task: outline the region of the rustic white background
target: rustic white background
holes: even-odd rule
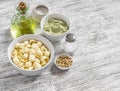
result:
[[[68,71],[63,71],[59,70],[53,65],[52,65],[43,73],[38,76],[31,77],[27,77],[23,75],[22,75],[17,71],[16,71],[10,63],[7,57],[7,50],[9,45],[12,40],[10,34],[10,27],[11,17],[16,13],[15,6],[15,4],[20,0],[0,0],[0,91],[120,91],[120,0],[25,0],[31,4],[29,13],[31,12],[32,8],[36,5],[40,3],[42,3],[46,4],[50,8],[50,12],[59,13],[66,15],[70,20],[71,24],[71,32],[75,33],[77,37],[77,40],[78,48],[73,57],[75,62],[75,63],[72,68]],[[57,43],[59,44],[54,44],[56,51],[56,53],[60,53],[63,49],[60,49],[62,44]]]

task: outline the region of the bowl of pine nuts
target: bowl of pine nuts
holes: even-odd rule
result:
[[[56,56],[54,63],[55,63],[56,67],[62,70],[67,70],[72,67],[73,63],[73,60],[71,56],[67,54],[58,54],[60,55]]]
[[[43,37],[39,35],[27,34],[29,35],[24,35],[20,37],[19,37],[12,41],[8,48],[8,56],[9,60],[11,63],[15,68],[17,70],[21,73],[28,76],[38,75],[45,70],[47,66],[51,63],[52,60],[53,62],[54,54],[54,48],[50,41]]]

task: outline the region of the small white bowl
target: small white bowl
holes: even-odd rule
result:
[[[68,18],[66,16],[59,14],[47,14],[49,15],[44,16],[41,21],[41,22],[40,26],[41,24],[42,35],[46,37],[53,42],[60,41],[63,37],[64,39],[64,36],[68,33],[69,33],[70,26],[70,22]],[[49,19],[51,18],[55,18],[60,19],[66,22],[66,23],[69,27],[69,28],[65,33],[58,35],[53,35],[49,33],[44,30],[44,25],[48,20]]]
[[[32,12],[32,16],[38,24],[39,22],[40,24],[41,19],[46,15],[49,13],[49,9],[46,5],[42,4],[39,4],[33,8]],[[41,7],[41,10],[38,10],[39,7]],[[41,12],[40,13],[40,11],[41,11]]]
[[[38,75],[45,70],[46,67],[53,61],[54,55],[54,48],[50,41],[43,37],[38,35],[28,34],[29,35],[24,35],[15,39],[15,41],[14,39],[10,45],[9,44],[8,51],[8,56],[9,60],[11,63],[15,68],[17,70],[21,73],[28,76]],[[49,62],[44,66],[39,69],[35,70],[24,70],[16,66],[13,62],[11,58],[11,53],[14,48],[14,45],[15,47],[16,43],[21,42],[28,40],[31,40],[29,39],[34,39],[40,41],[50,50],[51,54]]]
[[[74,62],[71,56],[67,54],[61,54],[57,55],[54,62],[57,68],[61,69],[62,70],[67,70],[71,68],[74,63]],[[71,58],[72,60],[72,65],[68,67],[61,67],[56,64],[57,59],[59,56],[63,56],[61,55],[65,55]]]

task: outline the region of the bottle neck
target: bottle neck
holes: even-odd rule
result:
[[[27,11],[28,10],[18,10],[18,14],[23,15],[25,15]]]
[[[23,15],[26,14],[27,11],[29,7],[29,5],[24,2],[20,2],[16,7],[16,9],[19,13],[19,14]]]

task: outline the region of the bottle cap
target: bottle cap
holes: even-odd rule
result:
[[[66,41],[68,42],[72,42],[76,41],[76,36],[72,33],[70,33],[66,35]]]
[[[25,3],[25,2],[21,2],[17,4],[16,9],[22,14],[24,14],[28,9],[28,4]]]
[[[21,10],[25,10],[26,8],[26,3],[25,2],[21,2],[18,4],[18,8]]]

